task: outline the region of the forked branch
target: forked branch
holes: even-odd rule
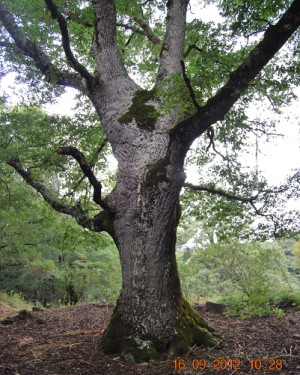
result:
[[[95,203],[99,205],[104,209],[108,209],[108,208],[104,201],[103,201],[101,196],[102,192],[102,185],[100,181],[98,181],[93,172],[91,167],[87,162],[82,152],[81,152],[75,147],[69,146],[65,146],[67,147],[60,147],[57,151],[58,154],[72,156],[78,163],[81,169],[84,174],[88,179],[94,189],[94,193],[93,198]]]
[[[296,199],[300,197],[299,190],[300,177],[300,173],[298,170],[294,175],[290,176],[285,183],[278,187],[274,187],[264,188],[264,185],[257,189],[257,193],[254,195],[248,197],[244,197],[240,195],[232,193],[226,192],[225,190],[217,188],[213,185],[210,184],[197,186],[190,183],[185,183],[183,186],[188,188],[193,191],[206,192],[210,194],[219,196],[230,200],[248,204],[253,208],[255,214],[272,220],[276,217],[276,214],[267,212],[269,208],[275,208],[281,196],[286,198],[284,199],[288,199],[292,197]],[[256,207],[256,203],[260,203],[260,208]]]
[[[154,44],[160,44],[161,42],[160,38],[158,37],[150,27],[148,23],[143,19],[139,18],[135,17],[137,18],[134,18],[135,22],[141,27],[144,37],[145,36]]]
[[[187,49],[183,56],[185,59],[188,56],[193,49],[200,53],[203,52],[203,49],[202,49],[198,47],[197,47],[196,43],[192,43],[194,44],[190,44]]]

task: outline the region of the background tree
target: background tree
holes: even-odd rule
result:
[[[193,310],[182,296],[175,258],[176,230],[180,216],[179,195],[183,186],[247,204],[258,214],[267,216],[264,197],[273,196],[256,174],[247,182],[247,174],[240,173],[237,165],[226,172],[221,166],[219,170],[219,180],[224,180],[225,191],[211,183],[196,187],[185,182],[184,161],[193,141],[201,136],[210,142],[198,154],[203,155],[205,149],[217,150],[216,141],[231,146],[232,156],[246,145],[245,133],[252,131],[256,134],[267,132],[263,124],[253,127],[243,111],[253,99],[268,96],[275,107],[292,99],[291,89],[299,80],[299,68],[294,61],[300,21],[300,0],[268,2],[253,6],[246,1],[217,2],[228,22],[215,26],[196,20],[186,24],[187,0],[153,1],[112,1],[96,0],[85,2],[77,0],[11,1],[1,0],[0,5],[2,64],[4,71],[18,70],[19,76],[30,82],[34,99],[48,100],[60,91],[58,87],[71,87],[90,100],[101,122],[98,145],[94,139],[87,139],[85,154],[79,149],[84,133],[78,138],[67,137],[52,150],[53,158],[59,158],[55,168],[67,156],[72,157],[93,189],[93,204],[73,200],[55,193],[50,185],[41,181],[42,174],[34,170],[18,152],[7,159],[7,163],[57,211],[74,217],[81,226],[95,232],[107,231],[112,237],[119,251],[123,277],[122,290],[110,323],[102,339],[101,348],[106,353],[121,352],[132,355],[137,359],[149,359],[163,352],[179,353],[192,344],[214,344],[209,327]],[[104,198],[102,184],[96,175],[93,158],[102,152],[103,132],[118,162],[117,180],[113,190]],[[143,88],[128,75],[139,72],[145,80]],[[275,214],[271,212],[268,217],[274,224],[274,235],[279,231]],[[289,40],[288,51],[278,52]],[[14,138],[9,138],[3,147],[7,149]],[[67,168],[63,179],[69,179]],[[48,166],[44,157],[42,168]],[[291,181],[300,178],[296,173]],[[273,65],[267,64],[274,56]],[[85,126],[78,122],[77,127]],[[95,214],[96,206],[100,212]]]

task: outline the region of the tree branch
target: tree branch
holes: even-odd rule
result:
[[[108,209],[108,206],[103,201],[101,197],[102,189],[102,185],[100,181],[98,181],[93,172],[90,166],[87,162],[83,154],[76,148],[71,146],[67,146],[65,147],[60,147],[57,151],[58,154],[72,156],[78,163],[81,169],[84,174],[88,179],[94,189],[94,193],[93,198],[95,203],[99,205],[104,209]]]
[[[94,223],[94,219],[88,216],[85,211],[81,208],[80,203],[74,206],[65,204],[60,202],[55,199],[50,191],[42,184],[38,181],[33,179],[28,171],[24,169],[18,158],[7,161],[7,164],[11,166],[15,169],[17,173],[21,175],[26,182],[31,186],[39,193],[40,193],[46,202],[50,204],[52,208],[61,213],[69,215],[75,218],[78,223],[85,228],[94,231],[98,231],[95,227]]]
[[[91,164],[90,163],[90,167],[92,170],[95,165],[98,155],[100,154],[107,143],[108,141],[109,140],[105,138],[97,150],[93,158],[93,160]],[[76,191],[80,185],[84,180],[87,176],[84,174],[76,183],[71,189],[71,191],[64,195],[67,196],[73,196]]]
[[[13,17],[3,6],[0,1],[0,20],[10,35],[13,39],[17,47],[22,50],[25,56],[28,56],[34,60],[35,64],[45,76],[48,82],[53,82],[55,79],[55,83],[59,85],[72,87],[80,90],[80,76],[66,72],[59,71],[52,63],[48,56],[43,52],[41,48],[34,43],[25,36],[24,36],[19,27],[15,21]]]
[[[181,71],[181,60],[183,55],[186,27],[186,16],[188,0],[169,0],[167,4],[166,33],[161,52],[160,63],[157,76],[157,81],[160,81],[173,75]]]
[[[80,74],[82,78],[86,79],[88,81],[92,81],[92,76],[84,66],[80,64],[74,56],[71,50],[70,43],[69,34],[66,20],[52,0],[44,0],[47,6],[47,7],[51,14],[52,18],[57,20],[61,32],[62,38],[62,44],[67,58],[71,66]]]
[[[196,51],[200,53],[203,52],[203,49],[200,49],[195,43],[190,45],[189,45],[186,51],[183,56],[185,58],[189,55],[192,50],[195,49]]]
[[[190,94],[192,100],[194,105],[198,112],[200,110],[200,106],[197,101],[195,95],[195,94],[189,79],[186,74],[185,65],[183,60],[181,60],[182,72],[183,77]]]
[[[190,183],[185,183],[183,186],[195,191],[201,191],[220,196],[230,200],[237,201],[243,203],[248,203],[254,211],[255,215],[269,219],[273,222],[275,229],[279,222],[280,218],[282,215],[279,207],[284,203],[281,197],[284,194],[285,199],[293,198],[296,199],[300,197],[299,191],[300,173],[298,170],[294,175],[290,176],[285,183],[278,187],[274,187],[266,189],[263,188],[264,184],[257,189],[259,191],[254,195],[249,197],[245,197],[227,192],[221,189],[217,189],[214,185],[206,185],[196,186]],[[260,205],[259,209],[256,205],[257,201]],[[276,230],[273,231],[276,233]]]
[[[156,35],[150,27],[148,23],[143,19],[135,17],[134,20],[135,22],[139,24],[142,29],[140,34],[145,36],[154,44],[160,44],[161,42],[160,38]]]
[[[206,186],[204,185],[200,186],[196,186],[190,183],[184,183],[184,185],[183,186],[188,188],[194,191],[200,191],[207,192],[211,194],[221,196],[230,200],[238,201],[244,203],[250,203],[253,207],[253,203],[259,196],[259,194],[246,198],[241,196],[228,193],[221,189],[215,189],[215,187],[210,185],[211,186]]]
[[[230,75],[229,79],[225,85],[194,115],[178,124],[172,128],[171,133],[178,137],[186,140],[188,146],[214,123],[224,119],[224,117],[234,104],[242,95],[257,75],[288,40],[298,28],[300,24],[300,0],[295,0],[290,7],[281,18],[276,25],[269,27],[260,43],[253,49],[243,63]]]
[[[136,22],[143,28],[140,28],[126,24],[120,23],[117,24],[118,27],[123,27],[124,29],[133,31],[133,33],[136,33],[146,37],[151,42],[156,45],[161,43],[161,42],[160,38],[156,35],[150,27],[147,22],[142,19],[136,18],[134,18],[135,22]]]
[[[93,47],[93,54],[97,62],[97,69],[102,80],[109,81],[122,77],[129,79],[129,77],[126,70],[117,44],[116,33],[116,11],[114,1],[100,0],[92,0],[95,14],[95,33]]]
[[[235,164],[239,165],[241,164],[236,161],[232,160],[226,155],[226,156],[224,155],[216,149],[215,143],[214,140],[214,130],[212,126],[207,129],[207,135],[209,138],[209,144],[206,149],[206,152],[208,152],[211,146],[213,150],[217,155],[218,155],[226,162],[232,165],[236,165]]]

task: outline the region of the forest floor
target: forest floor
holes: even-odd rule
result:
[[[198,375],[225,374],[229,375],[242,374],[252,374],[263,375],[267,374],[290,375],[300,374],[300,311],[295,307],[286,307],[284,316],[280,318],[273,316],[243,319],[227,317],[206,312],[201,313],[216,329],[218,339],[220,343],[219,348],[209,348],[193,347],[185,355],[175,358],[169,358],[137,364],[127,363],[117,356],[104,356],[97,352],[97,345],[108,322],[111,314],[111,308],[103,304],[91,304],[34,312],[29,316],[13,318],[13,324],[7,325],[0,324],[0,375],[42,375],[47,374],[56,375],[126,375]],[[14,316],[16,312],[0,309],[0,319],[7,315]],[[203,363],[199,360],[203,358],[206,362],[206,370],[201,370]],[[262,368],[251,371],[251,359],[253,366]],[[180,367],[186,365],[184,369],[175,368],[175,364]],[[222,369],[226,363],[226,369]]]

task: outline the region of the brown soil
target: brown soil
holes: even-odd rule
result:
[[[187,353],[179,358],[166,358],[162,360],[138,364],[127,363],[117,356],[104,356],[97,352],[97,344],[108,322],[111,312],[111,307],[101,304],[93,304],[57,309],[52,309],[41,312],[33,312],[30,317],[25,316],[23,321],[18,318],[10,325],[0,325],[0,374],[7,375],[40,375],[47,374],[56,375],[60,374],[67,375],[125,375],[171,375],[180,374],[184,375],[239,374],[266,374],[295,375],[300,374],[300,311],[294,307],[286,308],[285,316],[279,319],[274,316],[244,319],[232,318],[205,312],[201,314],[216,328],[220,347],[208,349],[196,347],[191,348]],[[251,359],[258,368],[262,364],[261,369],[251,371]],[[206,369],[202,372],[200,359],[206,360]],[[175,369],[175,362],[179,368]],[[275,369],[271,369],[273,362]]]

